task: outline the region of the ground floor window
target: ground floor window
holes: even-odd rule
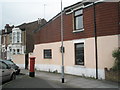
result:
[[[75,44],[75,64],[78,65],[84,65],[84,43],[79,43]]]
[[[15,49],[13,49],[13,55],[16,54]]]
[[[51,59],[52,57],[52,50],[50,49],[44,49],[44,59]]]
[[[17,54],[20,54],[20,49],[17,49]]]

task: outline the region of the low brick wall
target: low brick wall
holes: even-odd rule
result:
[[[120,82],[120,71],[107,70],[109,69],[105,68],[105,69],[105,79],[111,81]]]

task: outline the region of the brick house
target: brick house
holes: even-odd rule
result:
[[[38,29],[38,28],[46,23],[46,20],[44,19],[38,19],[37,21],[26,23],[20,25],[15,27],[18,27],[22,30],[26,32],[26,36],[22,36],[22,37],[26,37],[26,41],[27,39],[26,44],[26,51],[24,52],[28,53],[33,52],[34,48],[34,44],[33,31]]]
[[[8,45],[12,43],[12,37],[11,32],[12,34],[12,28],[15,26],[9,26],[9,24],[6,24],[5,29],[4,28],[1,32],[1,59],[8,59],[7,54],[7,53],[9,50],[8,49]]]
[[[105,79],[105,74],[104,69],[105,67],[110,68],[112,67],[114,63],[114,59],[112,56],[112,51],[117,48],[120,47],[119,41],[120,35],[120,2],[94,2],[94,4],[89,2],[79,2],[75,4],[68,7],[64,8],[63,13],[63,26],[64,46],[65,50],[64,55],[64,59],[65,73],[70,74],[89,77],[97,77],[100,79]],[[50,72],[57,71],[61,74],[61,70],[62,60],[60,49],[61,45],[61,18],[61,14],[59,13],[43,26],[39,28],[40,29],[34,31],[35,44],[35,48],[33,54],[31,55],[36,57],[36,69],[44,71],[52,71]]]

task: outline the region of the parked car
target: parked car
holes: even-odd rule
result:
[[[10,59],[8,60],[2,60],[6,63],[12,68],[16,70],[16,71],[17,76],[20,72],[20,70],[19,66],[18,66]]]
[[[2,61],[4,60],[0,60],[0,72],[3,72],[1,73],[0,74],[0,81],[3,81],[1,82],[0,83],[1,84],[6,81],[10,80],[14,80],[16,77],[16,71],[4,62]]]

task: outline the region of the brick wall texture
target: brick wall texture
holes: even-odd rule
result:
[[[95,7],[96,11],[95,10],[96,16],[97,36],[101,36],[114,35],[120,34],[120,3],[116,2],[106,2],[102,3],[97,3]],[[84,30],[85,31],[74,33],[73,34],[74,28],[74,13],[68,14],[66,15],[64,12],[63,17],[63,22],[64,38],[65,42],[67,40],[79,39],[83,38],[87,38],[94,37],[94,13],[93,6],[89,6],[91,7],[84,8],[83,14]],[[61,40],[60,38],[60,34],[61,28],[60,29],[61,21],[60,23],[61,18],[59,14],[57,18],[56,16],[56,19],[53,19],[47,23],[47,24],[42,27],[35,33],[34,34],[35,44],[46,43],[57,42]]]

